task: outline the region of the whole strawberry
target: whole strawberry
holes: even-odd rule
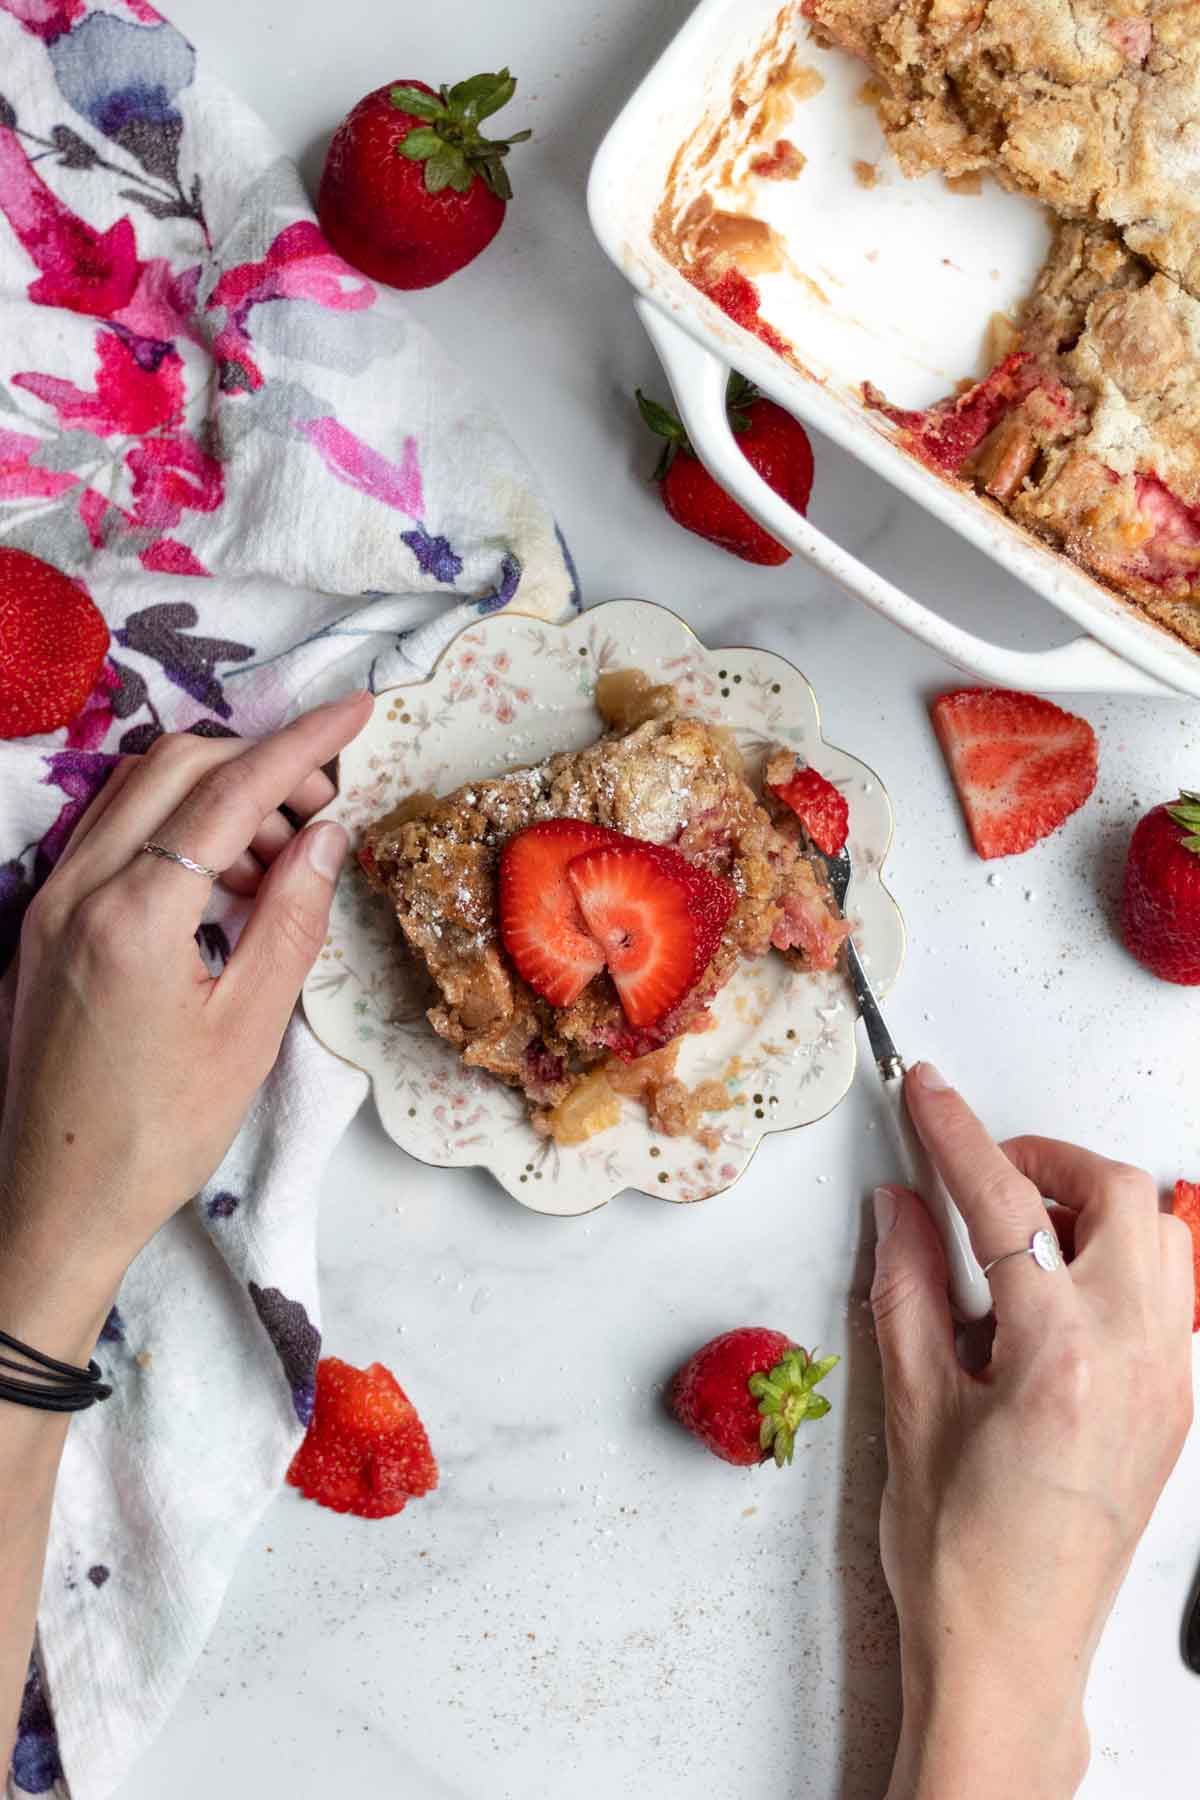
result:
[[[671,1405],[676,1417],[718,1457],[740,1466],[755,1465],[773,1456],[777,1467],[792,1461],[796,1431],[804,1420],[818,1418],[829,1412],[831,1403],[814,1388],[840,1361],[836,1355],[817,1360],[783,1334],[766,1328],[750,1327],[728,1331],[700,1348],[676,1374],[671,1388]]]
[[[499,231],[512,191],[502,160],[512,145],[530,138],[529,130],[505,139],[488,139],[480,131],[480,124],[513,97],[517,84],[507,69],[476,76],[436,91],[419,80],[390,83],[365,96],[340,124],[330,144],[319,190],[318,214],[325,237],[346,260],[372,278],[405,290],[437,284],[475,259]]]
[[[83,586],[40,558],[15,548],[0,547],[0,738],[8,739],[48,732],[71,722],[80,713],[100,674],[109,645],[108,625]]]
[[[679,417],[637,390],[636,397],[643,421],[666,441],[655,474],[666,510],[678,524],[744,560],[761,565],[778,565],[790,559],[791,552],[748,515],[717,483],[696,456]],[[745,377],[733,374],[727,390],[727,413],[742,453],[768,484],[801,514],[807,511],[814,476],[811,446],[803,427],[777,404],[763,397]]]
[[[1159,978],[1184,985],[1200,985],[1200,794],[1185,790],[1175,804],[1157,806],[1139,822],[1131,841],[1125,872],[1121,919],[1124,942],[1132,954]]]

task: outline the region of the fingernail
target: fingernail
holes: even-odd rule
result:
[[[924,1061],[916,1065],[913,1072],[914,1080],[922,1087],[930,1092],[945,1092],[950,1090],[950,1085],[932,1063]]]
[[[348,848],[348,835],[341,825],[332,822],[328,822],[309,828],[305,834],[307,854],[311,865],[320,876],[330,882],[336,881]]]
[[[897,1194],[895,1189],[887,1186],[880,1186],[874,1191],[873,1200],[877,1238],[877,1242],[882,1242],[892,1230],[897,1214]]]

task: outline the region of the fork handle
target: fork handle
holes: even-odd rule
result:
[[[892,1072],[880,1075],[886,1111],[907,1184],[921,1195],[941,1234],[947,1261],[951,1306],[963,1324],[985,1318],[992,1310],[991,1289],[973,1252],[966,1225],[942,1178],[936,1171],[910,1117],[904,1095],[904,1069],[896,1066]]]

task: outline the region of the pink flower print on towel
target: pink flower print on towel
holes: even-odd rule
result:
[[[62,203],[40,177],[27,156],[14,129],[0,123],[0,208],[40,275],[29,285],[29,298],[36,303],[107,318],[132,301],[140,272],[134,229],[128,217],[120,218],[104,232],[95,231]]]
[[[405,438],[401,462],[393,462],[372,448],[332,417],[297,420],[297,430],[312,443],[331,472],[347,485],[414,519],[420,519],[423,511],[423,492],[416,438]]]
[[[54,409],[63,427],[87,429],[101,436],[124,434],[136,436],[176,426],[183,418],[185,397],[182,358],[169,345],[149,368],[124,338],[103,329],[95,335],[98,366],[95,391],[89,392],[64,379],[34,372],[20,372],[13,376],[13,385],[30,393]]]
[[[301,220],[277,235],[261,261],[238,264],[221,275],[206,303],[206,310],[224,308],[227,316],[213,346],[221,371],[221,385],[224,392],[258,391],[264,379],[251,354],[250,316],[255,306],[281,300],[302,299],[336,311],[359,311],[370,307],[376,299],[376,288],[331,249],[315,223]]]
[[[37,437],[0,428],[0,501],[36,498],[53,498],[79,483],[78,475],[41,468],[30,460],[43,442]]]

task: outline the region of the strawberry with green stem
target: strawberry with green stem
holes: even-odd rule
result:
[[[321,227],[335,250],[371,278],[408,290],[435,285],[471,262],[498,233],[513,191],[503,162],[511,147],[533,135],[526,130],[501,139],[486,137],[480,126],[512,99],[517,83],[506,68],[435,89],[416,79],[390,83],[363,98],[333,134],[317,201]]]
[[[643,422],[665,442],[654,474],[666,511],[677,523],[742,559],[760,565],[780,565],[792,555],[719,486],[697,457],[680,419],[669,409],[650,399],[638,388],[636,398]],[[813,460],[810,442],[802,426],[779,406],[764,397],[746,378],[734,372],[729,379],[726,402],[729,421],[741,452],[775,492],[802,514],[807,511],[813,480]]]
[[[830,1411],[830,1401],[815,1389],[841,1360],[835,1355],[819,1359],[781,1333],[763,1327],[733,1329],[708,1342],[683,1365],[672,1382],[671,1405],[677,1419],[718,1457],[740,1466],[751,1466],[772,1458],[778,1467],[792,1462],[796,1435],[803,1423],[821,1418]]]

